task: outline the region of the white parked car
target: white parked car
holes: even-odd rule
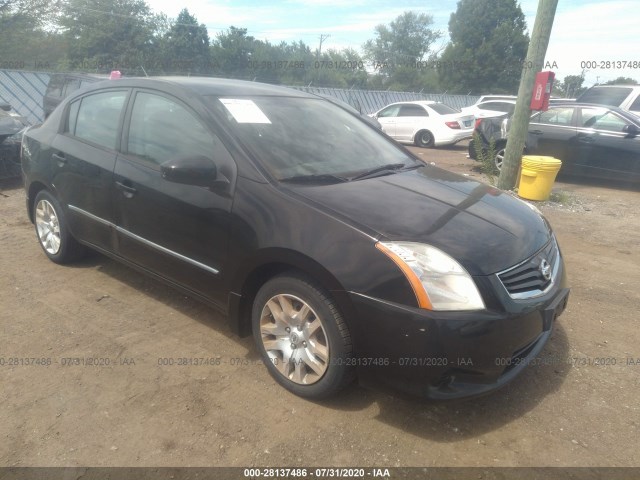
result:
[[[505,114],[513,114],[515,108],[516,100],[499,99],[501,100],[489,100],[477,103],[471,106],[462,108],[462,113],[469,115],[473,115],[476,119],[481,118],[489,118],[501,116]]]
[[[400,102],[391,104],[371,115],[379,121],[384,132],[397,141],[403,143],[412,143],[420,147],[429,147],[453,144],[465,139],[471,138],[475,121],[473,115],[464,114],[459,111],[439,102],[431,101],[413,101],[411,102]]]

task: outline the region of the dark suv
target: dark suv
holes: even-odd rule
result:
[[[363,383],[380,382],[427,397],[446,399],[486,393],[513,379],[542,350],[568,298],[563,259],[549,223],[533,206],[489,186],[424,163],[355,113],[320,97],[285,88],[235,80],[172,77],[106,81],[67,97],[43,125],[29,129],[24,137],[22,155],[28,214],[45,255],[61,264],[78,258],[88,246],[195,296],[227,315],[234,332],[252,336],[266,366],[277,382],[298,395],[317,399],[334,393],[357,377]]]

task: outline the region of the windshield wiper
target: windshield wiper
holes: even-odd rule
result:
[[[364,172],[349,178],[349,181],[359,180],[373,177],[380,176],[395,172],[399,170],[408,170],[420,167],[424,165],[419,163],[414,164],[396,163],[381,166]]]
[[[331,174],[309,174],[307,175],[300,175],[288,177],[280,179],[281,182],[298,183],[323,183],[328,182],[335,183],[340,182],[340,183],[348,181],[349,179],[337,175]]]

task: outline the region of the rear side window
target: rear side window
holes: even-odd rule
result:
[[[444,115],[460,113],[459,111],[447,105],[440,103],[433,103],[435,104],[430,104],[428,107],[435,111],[437,113],[441,115]]]
[[[579,97],[578,101],[584,103],[590,103],[614,106],[620,106],[629,95],[633,89],[628,87],[614,87],[600,88],[594,87]]]
[[[76,108],[75,104],[70,105],[68,121],[68,131],[76,137],[114,150],[117,145],[118,128],[123,106],[127,95],[127,91],[109,91],[83,97]]]
[[[224,155],[226,151],[218,138],[205,128],[199,120],[183,106],[165,97],[140,91],[136,96],[131,118],[128,139],[127,152],[159,165],[169,160],[187,156],[201,155],[211,159]]]
[[[424,108],[418,105],[412,105],[408,104],[406,105],[402,105],[398,114],[399,117],[426,117],[429,115]]]
[[[572,123],[572,118],[574,110],[573,108],[553,108],[546,111],[542,112],[538,115],[534,117],[533,122],[542,124],[559,125],[570,126]]]
[[[629,108],[630,111],[636,112],[640,111],[640,95],[639,95],[632,104]]]

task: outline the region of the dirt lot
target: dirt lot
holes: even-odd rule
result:
[[[205,306],[98,254],[71,267],[60,267],[45,259],[25,214],[24,195],[19,182],[3,182],[0,197],[0,311],[2,328],[0,335],[0,466],[312,466],[640,466],[640,357],[638,317],[640,302],[640,192],[615,185],[598,186],[581,183],[556,183],[556,198],[563,202],[540,205],[555,229],[566,259],[572,291],[568,310],[561,318],[540,362],[503,390],[484,398],[461,402],[435,404],[354,387],[335,400],[315,404],[296,397],[277,386],[257,360],[251,339],[239,339],[228,331],[224,319]],[[462,145],[451,149],[417,150],[427,160],[454,171],[480,177]],[[195,366],[159,365],[163,361],[185,357],[220,358],[220,365]],[[95,358],[110,365],[65,365],[69,358]]]

